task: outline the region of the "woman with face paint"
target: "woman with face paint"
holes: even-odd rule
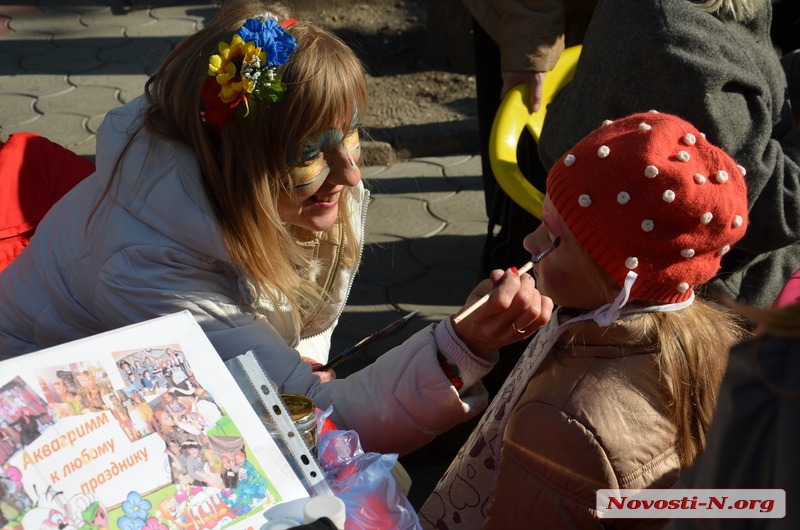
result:
[[[190,310],[224,360],[252,350],[283,392],[308,395],[322,410],[333,404],[333,420],[340,428],[357,430],[366,451],[407,453],[451,427],[478,414],[488,403],[480,379],[493,367],[499,347],[529,336],[549,318],[552,305],[536,293],[531,275],[497,271],[471,295],[470,303],[493,288],[491,299],[461,322],[448,319],[426,328],[361,371],[343,379],[315,371],[303,358],[326,363],[331,334],[343,309],[360,258],[368,194],[360,180],[358,125],[368,103],[364,70],[354,53],[331,33],[305,21],[283,6],[255,0],[230,0],[204,29],[180,43],[146,84],[143,95],[109,113],[97,133],[97,171],[57,204],[38,227],[35,241],[0,275],[0,358],[18,355],[181,310]]]

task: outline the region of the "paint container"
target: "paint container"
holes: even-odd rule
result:
[[[316,423],[315,404],[310,398],[301,395],[284,393],[281,397],[289,413],[294,424],[310,452],[316,457],[317,434]],[[270,432],[280,447],[285,448],[280,435],[276,432],[274,424],[269,416],[262,416],[262,421]]]
[[[300,526],[300,523],[290,519],[283,518],[281,519],[274,519],[269,521],[260,527],[260,530],[287,530],[296,527]]]

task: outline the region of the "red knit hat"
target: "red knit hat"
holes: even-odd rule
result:
[[[675,303],[687,300],[692,296],[692,288],[711,279],[719,269],[721,256],[746,233],[748,205],[743,168],[721,149],[709,143],[695,127],[676,116],[652,111],[605,123],[578,143],[555,164],[548,176],[547,191],[551,201],[569,229],[589,255],[621,288],[630,270],[639,275],[631,289],[630,298],[663,303]]]

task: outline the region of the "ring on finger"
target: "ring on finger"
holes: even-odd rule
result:
[[[515,331],[519,334],[524,335],[527,333],[527,329],[526,328],[520,329],[516,326],[516,324],[512,321],[511,325],[514,330]]]

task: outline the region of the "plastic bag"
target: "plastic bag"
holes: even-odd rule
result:
[[[361,447],[358,434],[354,431],[346,431],[331,429],[329,420],[325,428],[321,427],[333,409],[324,412],[317,410],[317,424],[320,431],[317,448],[318,462],[334,494],[345,503],[347,519],[344,530],[405,529],[421,529],[417,514],[404,494],[398,487],[391,471],[398,459],[398,454],[365,453]]]

